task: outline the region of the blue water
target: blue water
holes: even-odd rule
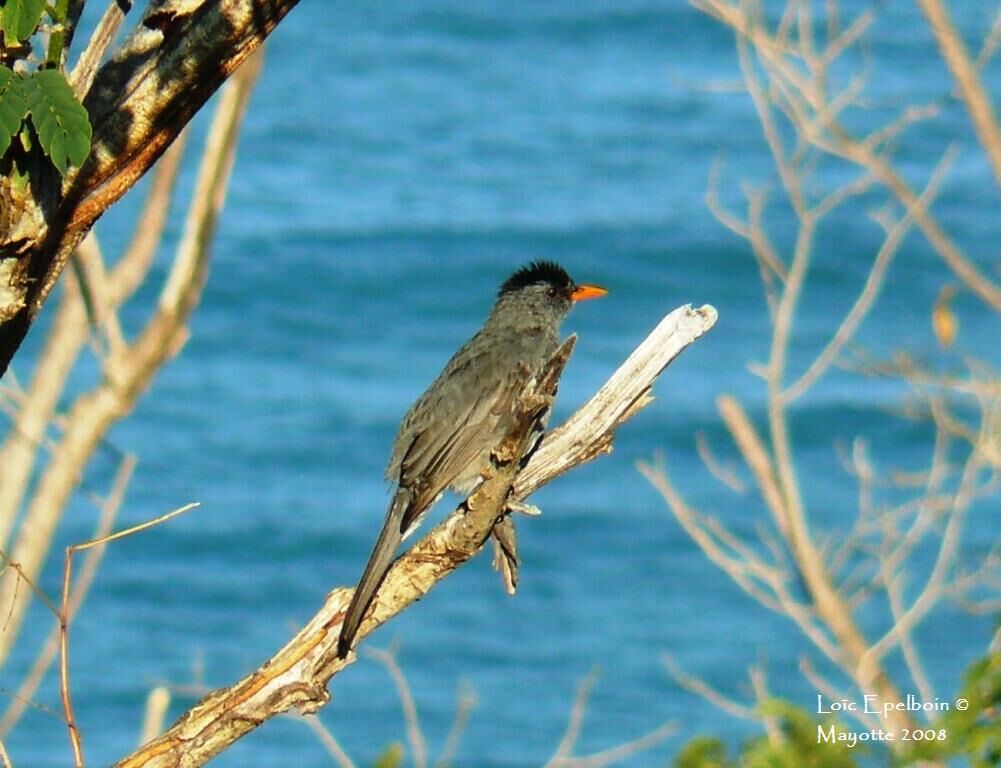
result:
[[[485,766],[540,766],[557,747],[579,682],[600,669],[577,751],[609,748],[672,719],[680,735],[625,765],[662,765],[684,740],[707,730],[735,743],[758,732],[674,685],[661,662],[665,653],[725,693],[747,700],[747,665],[763,663],[771,690],[809,708],[817,695],[797,674],[798,659],[808,648],[791,623],[756,606],[702,556],[633,465],[661,454],[687,499],[749,537],[768,517],[754,493],[737,496],[714,480],[697,457],[693,437],[701,429],[724,460],[737,460],[714,407],[718,395],[735,394],[763,427],[764,386],[747,367],[768,354],[769,324],[756,267],[746,245],[714,221],[703,200],[710,167],[721,161],[723,200],[739,207],[741,179],[771,187],[770,235],[786,255],[795,233],[748,97],[702,85],[734,83],[739,76],[731,34],[684,3],[662,1],[512,3],[442,0],[418,4],[304,3],[276,30],[244,130],[207,287],[187,345],[109,442],[141,459],[119,524],[135,524],[193,500],[202,506],[178,520],[111,546],[71,638],[75,705],[90,765],[108,764],[135,746],[145,695],[156,683],[226,685],[255,668],[313,613],[331,587],[353,583],[365,562],[389,496],[382,474],[401,414],[483,319],[499,281],[530,258],[559,259],[577,278],[609,286],[609,298],[577,308],[565,326],[581,339],[561,385],[556,422],[585,400],[664,314],[682,303],[712,303],[721,313],[718,326],[668,370],[656,387],[657,401],[619,431],[614,453],[559,480],[533,497],[545,515],[519,524],[523,579],[517,598],[508,598],[482,556],[369,640],[382,648],[396,642],[434,756],[451,726],[459,685],[470,684],[479,700],[455,764]],[[838,457],[857,435],[867,438],[880,468],[916,470],[928,458],[928,429],[897,417],[904,386],[835,370],[791,411],[798,466],[812,522],[836,535],[854,518],[855,490]],[[934,207],[954,238],[996,278],[998,193],[959,106],[946,98],[940,118],[905,135],[895,150],[902,170],[919,186],[952,140],[961,151]],[[882,235],[867,213],[886,201],[874,192],[825,223],[798,316],[789,369],[801,373],[855,299]],[[867,108],[845,116],[855,131],[873,126],[907,103],[946,97],[952,82],[931,50],[928,30],[910,3],[885,3],[873,31]],[[960,367],[938,353],[927,321],[936,293],[951,277],[919,236],[911,235],[897,258],[879,303],[856,339],[873,356],[903,348],[931,363]],[[401,709],[385,669],[365,657],[334,680],[323,721],[361,766],[405,734]],[[949,609],[935,614],[917,635],[940,696],[953,694],[959,671],[987,646],[991,621]],[[219,766],[332,764],[303,724],[278,718],[217,759]],[[63,766],[70,754],[62,722],[36,707],[5,742],[17,766]],[[996,317],[962,293],[960,349],[997,363]],[[4,690],[14,689],[49,621],[36,605],[22,643],[0,677]],[[100,222],[99,233],[109,254],[127,238],[142,194],[132,195]],[[65,518],[59,546],[90,537],[95,511],[81,492]],[[981,506],[968,546],[986,548],[998,531],[996,499]],[[989,22],[988,8],[968,3],[958,20],[972,45]],[[159,288],[155,280],[125,309],[126,330],[138,328]],[[87,486],[105,488],[116,464],[113,451],[101,451],[87,472]],[[23,377],[42,339],[38,328],[14,364]],[[62,558],[53,555],[41,586],[57,595]],[[36,702],[58,711],[58,680],[52,675]],[[833,165],[817,182],[820,191],[847,178]],[[183,693],[173,700],[172,718],[196,701]],[[985,75],[995,94],[1001,82],[996,62]],[[194,182],[193,159],[182,181],[182,201]]]

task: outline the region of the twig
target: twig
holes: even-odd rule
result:
[[[887,269],[913,224],[913,205],[888,233],[874,260],[866,278],[865,283],[854,304],[839,325],[833,337],[804,373],[793,383],[787,386],[781,396],[785,403],[790,403],[803,394],[820,378],[854,334],[861,322],[868,313],[883,284]],[[915,204],[928,208],[939,188],[956,154],[956,148],[954,144],[943,155],[932,174],[931,178]]]
[[[602,768],[627,757],[649,749],[663,741],[678,729],[674,722],[666,722],[643,735],[609,749],[582,756],[574,756],[573,751],[579,736],[591,691],[598,677],[597,671],[593,671],[579,685],[574,700],[567,727],[555,753],[543,768]]]
[[[740,452],[756,480],[763,498],[783,538],[788,538],[788,514],[786,503],[777,480],[777,474],[772,459],[757,432],[743,408],[736,399],[730,396],[720,396],[717,400],[717,407]]]
[[[590,694],[599,676],[598,670],[592,670],[580,683],[575,694],[567,726],[554,754],[543,768],[556,768],[565,764],[572,756],[574,747],[579,737]]]
[[[369,648],[368,653],[371,657],[382,663],[390,675],[396,688],[403,709],[408,739],[415,768],[427,768],[427,750],[425,741],[420,728],[415,701],[405,676],[395,658],[395,651],[391,649],[383,649]]]
[[[199,506],[198,503],[190,503],[154,519],[131,527],[121,531],[67,547],[65,555],[63,576],[62,605],[60,612],[60,689],[64,713],[77,768],[83,768],[83,755],[81,741],[72,705],[69,680],[69,625],[70,621],[69,604],[73,554],[97,547],[102,548],[109,543],[139,533],[169,520]]]
[[[138,742],[141,745],[155,738],[162,730],[171,699],[170,690],[165,686],[160,685],[153,688],[147,696],[142,725]]]
[[[558,763],[559,768],[603,768],[626,758],[648,750],[662,742],[678,731],[678,727],[676,723],[668,721],[660,725],[643,735],[614,747],[587,755],[568,758]]]
[[[708,439],[704,431],[700,430],[695,435],[696,449],[700,459],[713,476],[736,493],[742,495],[747,492],[746,484],[738,475],[736,470],[730,466],[725,466],[714,454]]]
[[[935,36],[939,49],[957,84],[961,99],[969,114],[976,133],[992,168],[997,185],[1001,188],[1001,129],[992,106],[993,100],[984,87],[975,64],[970,59],[965,46],[950,18],[947,10],[940,0],[917,0]]]
[[[70,77],[70,82],[78,98],[82,100],[90,90],[99,65],[125,17],[121,0],[111,0],[89,41],[86,47],[79,57]],[[132,0],[125,0],[130,6]]]
[[[447,736],[439,758],[435,764],[435,768],[447,768],[451,765],[458,748],[461,737],[468,723],[470,715],[477,703],[477,698],[471,686],[460,681],[457,698],[456,714],[451,728]]]
[[[666,669],[671,678],[683,688],[699,696],[723,711],[736,718],[755,722],[759,719],[753,707],[741,703],[715,689],[703,679],[685,672],[672,655],[664,654],[662,659]]]
[[[341,768],[357,768],[354,763],[331,732],[327,729],[315,714],[297,716],[296,719],[305,724],[315,735],[335,762]]]
[[[28,703],[33,697],[60,648],[62,610],[53,608],[57,624],[53,627],[37,655],[31,669],[19,688],[16,696],[0,720],[0,738],[5,737],[24,712]],[[99,538],[109,534],[122,503],[136,463],[135,456],[126,455],[120,463],[108,497],[101,505],[94,536]],[[88,552],[65,609],[67,624],[74,618],[93,582],[103,555],[103,548],[98,547]]]

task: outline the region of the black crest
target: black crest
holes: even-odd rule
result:
[[[518,270],[507,279],[500,288],[499,296],[538,283],[546,283],[565,292],[569,292],[574,285],[572,278],[561,266],[551,261],[540,260],[533,262]]]

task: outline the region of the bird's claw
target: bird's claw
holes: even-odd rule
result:
[[[522,501],[514,500],[508,500],[506,507],[506,511],[510,512],[514,512],[533,517],[539,516],[543,513],[540,508],[534,505],[529,504]]]
[[[515,594],[517,587],[519,575],[519,559],[517,553],[517,542],[515,528],[510,517],[504,515],[494,526],[491,532],[491,537],[494,541],[495,551],[493,562],[494,567],[501,575],[506,592],[511,595]]]

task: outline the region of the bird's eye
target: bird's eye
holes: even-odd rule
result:
[[[551,298],[555,298],[558,294],[558,289],[555,287],[550,287],[548,290],[548,296]]]

